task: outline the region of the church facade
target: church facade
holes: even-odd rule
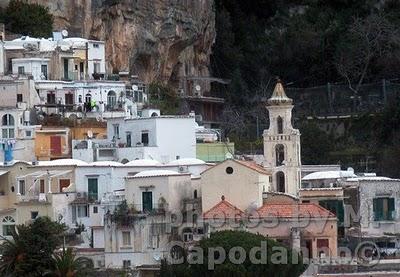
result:
[[[292,99],[288,98],[284,90],[282,83],[278,81],[274,89],[272,96],[268,99],[266,108],[268,108],[270,125],[268,129],[264,131],[263,135],[264,143],[264,167],[272,172],[272,183],[270,189],[272,191],[297,195],[301,182],[301,155],[300,132],[292,126],[292,110],[293,108]]]

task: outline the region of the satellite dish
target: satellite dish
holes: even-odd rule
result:
[[[196,85],[195,88],[195,90],[199,92],[201,89],[200,85]]]
[[[61,33],[63,37],[68,37],[68,31],[66,30],[62,30]]]
[[[138,86],[136,85],[132,85],[132,90],[137,91],[138,90]]]

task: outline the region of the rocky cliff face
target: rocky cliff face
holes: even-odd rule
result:
[[[208,68],[211,49],[215,35],[213,0],[28,0],[49,7],[55,18],[55,29],[67,29],[71,36],[82,36],[106,41],[106,54],[109,72],[129,71],[147,82],[158,80],[175,85],[182,75],[209,76]]]

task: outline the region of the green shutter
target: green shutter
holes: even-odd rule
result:
[[[394,216],[395,206],[394,198],[389,198],[387,199],[388,203],[388,218],[386,219],[390,220],[394,220]]]
[[[98,199],[98,179],[96,178],[89,178],[88,181],[88,195],[89,199],[93,201],[97,201]]]
[[[374,220],[377,221],[381,221],[383,218],[383,199],[381,198],[376,198],[374,199],[373,200],[373,204]]]

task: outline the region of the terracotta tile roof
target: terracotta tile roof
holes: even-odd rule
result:
[[[206,219],[218,219],[239,218],[243,216],[244,216],[244,212],[224,199],[222,196],[222,200],[217,204],[209,210],[203,213],[203,218]]]
[[[259,173],[267,175],[271,175],[271,172],[268,171],[264,168],[253,161],[236,160],[232,160],[234,161],[255,171]]]
[[[337,217],[333,213],[326,209],[316,204],[310,203],[299,203],[297,204],[265,204],[257,210],[260,217],[268,217],[291,218],[296,218],[300,217],[307,218],[316,218]]]

